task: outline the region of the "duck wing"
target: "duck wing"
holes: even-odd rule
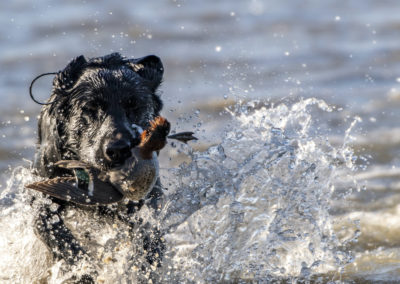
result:
[[[61,161],[57,163],[57,165],[65,168],[76,169],[78,168],[83,169],[87,172],[89,180],[89,184],[87,188],[83,188],[79,187],[79,181],[77,177],[59,177],[26,185],[27,188],[33,189],[58,199],[86,206],[105,205],[115,203],[120,201],[125,197],[119,191],[108,182],[103,181],[98,178],[98,173],[92,169],[89,168],[87,164],[79,161]]]

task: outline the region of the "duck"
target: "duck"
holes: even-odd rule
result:
[[[141,133],[141,141],[138,147],[133,148],[131,152],[131,157],[127,159],[121,168],[112,168],[107,174],[107,179],[115,186],[116,186],[123,195],[130,200],[137,201],[144,198],[153,188],[159,175],[158,153],[165,147],[170,129],[170,123],[164,118],[159,116],[152,121],[150,121],[150,127]]]
[[[167,143],[167,138],[174,139],[186,143],[191,140],[197,140],[193,132],[182,132],[171,135],[168,135],[170,131],[170,124],[166,118],[159,116],[149,122],[150,126],[141,133],[140,145],[131,149],[131,157],[128,158],[123,165],[106,171],[102,171],[82,161],[72,160],[62,160],[55,163],[55,166],[72,170],[75,176],[69,177],[58,177],[25,185],[27,188],[36,190],[58,199],[75,203],[79,205],[89,206],[98,205],[106,205],[120,202],[125,199],[136,201],[144,199],[154,186],[159,175],[159,169],[158,156],[160,151],[164,148]]]

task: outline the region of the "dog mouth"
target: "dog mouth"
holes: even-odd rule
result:
[[[101,166],[99,167],[101,171],[115,171],[120,170],[124,167],[125,163],[125,161],[116,161],[114,162],[109,162],[101,164]]]
[[[128,157],[127,158],[115,161],[108,161],[106,160],[101,163],[101,167],[100,167],[102,171],[122,171],[127,169],[128,168],[133,167],[136,159],[132,155]],[[131,151],[133,150],[132,148]]]
[[[102,158],[101,158],[91,163],[88,163],[91,167],[96,168],[100,171],[102,172],[106,172],[111,170],[114,171],[121,169],[122,169],[125,163],[125,161],[110,161],[106,159]]]
[[[113,163],[110,168],[113,169],[118,169],[122,167],[125,163],[121,162],[115,162],[117,163]]]

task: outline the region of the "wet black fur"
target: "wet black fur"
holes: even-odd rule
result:
[[[156,92],[163,76],[163,67],[159,58],[155,56],[149,56],[139,59],[124,60],[119,54],[115,53],[103,57],[93,58],[87,61],[82,55],[70,62],[65,69],[54,78],[52,94],[49,101],[55,101],[54,103],[43,107],[40,117],[38,130],[39,139],[35,166],[40,175],[51,177],[61,175],[59,169],[53,167],[53,163],[63,159],[74,159],[88,162],[97,167],[104,169],[113,165],[105,156],[104,147],[118,140],[127,141],[133,147],[139,144],[139,133],[130,125],[135,124],[145,128],[149,127],[149,121],[159,114],[162,107],[162,102]]]
[[[153,55],[138,59],[124,59],[118,52],[108,55],[87,60],[82,55],[73,60],[61,71],[54,77],[52,93],[49,102],[55,102],[44,106],[41,112],[38,125],[38,134],[39,138],[34,167],[37,174],[46,177],[64,176],[73,174],[67,170],[54,167],[54,163],[63,159],[81,160],[89,163],[95,167],[104,170],[123,162],[124,157],[112,160],[107,154],[107,147],[116,143],[127,143],[131,148],[139,144],[140,135],[132,123],[146,129],[149,125],[149,121],[158,116],[162,108],[162,102],[157,92],[163,76],[163,66],[159,58]],[[60,205],[57,211],[51,210],[46,206],[42,209],[36,223],[37,231],[41,238],[51,250],[57,259],[64,259],[67,263],[71,264],[85,256],[85,252],[69,230],[64,224],[62,218],[62,212],[66,206],[73,205],[53,199]],[[163,244],[145,237],[144,244],[149,252],[156,250],[158,255],[162,255]],[[149,194],[152,204],[156,207],[162,195],[159,181],[154,190]],[[126,208],[121,210],[125,214],[131,214],[135,211],[134,207],[140,205],[130,202]],[[99,212],[110,213],[103,208],[99,208]],[[59,222],[49,222],[58,216]],[[149,254],[148,261],[153,262],[153,258]],[[117,212],[118,217],[124,215]]]

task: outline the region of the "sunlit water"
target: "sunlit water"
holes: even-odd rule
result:
[[[113,243],[115,239],[123,241],[126,228],[121,224],[102,223],[97,219],[70,213],[70,224],[78,233],[91,220],[90,228],[97,228],[99,221],[104,232],[91,235],[95,268],[88,265],[71,269],[60,263],[54,264],[31,230],[38,203],[31,207],[29,194],[22,188],[31,178],[28,168],[34,156],[38,115],[41,108],[28,99],[29,82],[40,73],[60,70],[74,57],[81,54],[90,57],[117,51],[130,58],[156,53],[164,62],[165,74],[161,96],[164,102],[163,115],[171,121],[173,131],[193,130],[200,139],[197,143],[190,143],[193,149],[167,146],[161,154],[162,179],[168,190],[167,206],[155,216],[144,208],[138,215],[163,229],[168,246],[164,266],[155,275],[167,279],[194,279],[199,282],[234,281],[238,279],[313,279],[365,283],[400,283],[400,169],[400,36],[400,3],[396,0],[324,0],[292,1],[288,0],[154,1],[66,1],[62,2],[17,0],[0,2],[0,190],[5,198],[1,202],[1,283],[32,283],[31,279],[48,279],[53,283],[89,269],[99,271],[99,280],[153,276],[140,272],[140,238],[125,247]],[[234,117],[224,111],[224,107],[253,99],[266,101],[266,110],[260,111],[260,103],[255,103],[257,111],[248,111],[233,107]],[[39,101],[47,100],[50,90],[51,77],[38,80],[34,91]],[[263,114],[275,122],[249,136],[248,120],[263,124]],[[327,102],[304,107],[314,97]],[[268,164],[268,169],[258,169],[259,159]],[[254,147],[249,147],[247,139],[254,139]],[[137,263],[127,261],[130,254]],[[235,146],[239,153],[231,154]],[[307,172],[302,180],[301,171]]]
[[[322,100],[306,99],[293,104],[282,103],[254,108],[249,104],[237,105],[230,108],[231,117],[228,130],[222,135],[222,142],[203,151],[193,151],[187,144],[177,149],[190,157],[190,161],[175,167],[162,169],[163,182],[168,189],[164,206],[158,213],[145,206],[131,219],[137,223],[133,240],[128,237],[129,227],[120,222],[96,217],[93,213],[74,209],[68,211],[64,220],[89,251],[90,259],[70,268],[61,261],[53,262],[44,245],[38,240],[33,231],[33,221],[37,213],[37,206],[50,201],[42,197],[31,206],[31,194],[23,185],[39,178],[31,175],[27,167],[16,168],[3,194],[0,224],[0,254],[4,257],[0,265],[0,279],[16,283],[24,283],[46,279],[50,283],[58,283],[73,276],[96,271],[97,280],[101,282],[151,280],[169,283],[189,282],[198,283],[213,283],[221,281],[300,279],[305,280],[328,275],[334,279],[340,279],[346,265],[353,262],[354,254],[347,248],[357,241],[358,231],[356,219],[348,219],[350,225],[344,230],[333,227],[337,219],[330,213],[332,201],[346,202],[345,198],[352,188],[357,190],[357,183],[352,183],[357,168],[352,150],[348,144],[351,140],[351,130],[357,120],[349,124],[348,131],[342,134],[340,145],[333,147],[325,133],[318,131],[318,120],[311,114],[318,110],[325,113],[335,111]],[[152,227],[159,227],[164,234],[166,249],[162,267],[151,267],[145,260],[142,246],[143,232]],[[334,194],[340,181],[341,194]]]

